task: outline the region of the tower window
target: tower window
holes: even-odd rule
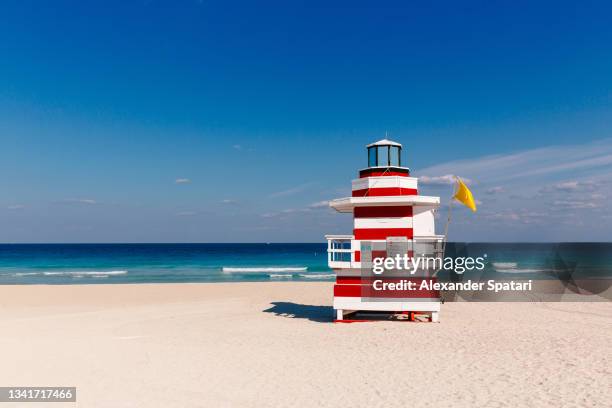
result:
[[[368,149],[368,167],[373,167],[377,166],[376,149],[376,147],[371,147],[369,148]]]
[[[400,147],[396,146],[390,146],[389,149],[389,165],[392,166],[400,167],[401,166],[400,153]]]
[[[378,166],[388,166],[389,164],[389,146],[378,146]]]

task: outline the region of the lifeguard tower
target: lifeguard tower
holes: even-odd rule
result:
[[[372,283],[372,260],[379,257],[389,257],[397,255],[442,257],[444,236],[435,234],[434,214],[440,204],[439,197],[418,195],[418,178],[411,177],[409,168],[402,166],[402,144],[384,139],[367,145],[368,167],[359,171],[359,178],[352,181],[352,196],[331,201],[329,205],[340,213],[353,213],[354,224],[353,235],[325,235],[328,242],[328,266],[336,272],[333,305],[337,322],[360,320],[357,312],[388,312],[392,314],[407,316],[410,320],[425,315],[429,321],[438,322],[440,306],[439,293],[431,291],[399,292],[395,295],[378,295],[370,290]],[[431,276],[432,270],[419,270],[417,274],[408,278],[417,281]],[[398,275],[387,275],[381,279],[397,279]]]

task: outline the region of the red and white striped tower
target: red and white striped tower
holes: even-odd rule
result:
[[[352,196],[338,199],[329,202],[331,207],[342,213],[353,213],[354,221],[353,235],[327,235],[328,245],[328,264],[336,273],[336,284],[334,288],[334,307],[337,321],[343,321],[350,312],[371,310],[376,311],[429,313],[432,321],[437,321],[440,304],[437,293],[429,292],[411,292],[408,298],[405,291],[400,297],[390,299],[371,299],[375,294],[364,297],[364,285],[372,285],[364,277],[362,266],[369,265],[372,259],[388,256],[390,242],[399,241],[408,249],[407,254],[412,257],[416,251],[419,255],[432,249],[441,247],[444,237],[435,233],[434,213],[441,203],[439,197],[423,196],[418,194],[418,178],[411,177],[409,168],[401,166],[402,145],[390,140],[384,139],[367,146],[368,154],[368,167],[359,171],[359,178],[352,181]]]

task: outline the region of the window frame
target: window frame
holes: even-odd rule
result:
[[[368,167],[402,167],[402,147],[393,145],[376,145],[367,148],[368,152]],[[379,152],[382,149],[386,149],[386,163],[382,164],[379,159],[381,158]],[[397,155],[397,164],[392,164],[391,155],[391,149],[396,149]],[[372,164],[371,162],[373,158],[374,159]],[[372,154],[374,155],[372,158]]]

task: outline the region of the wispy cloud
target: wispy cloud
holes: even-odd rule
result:
[[[307,207],[313,209],[329,208],[329,201],[327,200],[322,200],[324,201],[319,201],[311,204]]]
[[[20,210],[25,208],[25,205],[21,204],[16,204],[12,205],[8,205],[7,208],[9,210]]]
[[[595,236],[611,238],[609,232],[612,226],[604,216],[610,213],[612,209],[605,198],[612,196],[612,138],[583,144],[552,146],[506,154],[492,155],[437,164],[415,172],[422,186],[421,193],[437,195],[434,189],[436,185],[449,184],[451,174],[459,174],[474,181],[470,186],[475,198],[482,201],[476,214],[458,212],[454,218],[451,234],[453,239],[482,239],[483,234],[488,234],[489,239],[505,240],[544,239],[591,239]],[[504,225],[503,229],[492,231],[490,225]]]
[[[242,150],[242,146],[239,144],[234,144],[232,147],[233,149],[238,150]]]
[[[179,178],[175,180],[175,184],[187,184],[191,183],[191,180],[188,178]]]
[[[262,218],[273,218],[281,216],[285,216],[298,213],[302,213],[310,211],[310,209],[306,208],[288,208],[290,209],[285,209],[278,211],[273,212],[269,212],[262,214],[261,215]]]
[[[220,203],[228,205],[238,204],[238,202],[237,200],[229,199],[224,199],[220,201],[222,202]]]
[[[494,212],[488,212],[483,215],[483,218],[490,222],[505,224],[507,226],[512,226],[518,224],[526,225],[533,224],[541,224],[548,218],[548,214],[544,212],[533,211],[528,209],[522,208],[524,209],[507,209]]]
[[[419,183],[426,185],[451,185],[455,183],[458,176],[451,174],[447,174],[440,176],[431,176],[423,175],[419,177]],[[470,179],[463,177],[458,177],[467,184],[471,183]]]
[[[67,198],[69,199],[62,200],[61,203],[70,204],[95,205],[99,203],[96,200],[88,198]]]
[[[293,195],[296,194],[303,192],[316,183],[310,182],[309,183],[305,183],[297,186],[276,192],[273,193],[268,196],[271,198],[275,198]]]
[[[175,215],[179,217],[189,217],[194,216],[198,214],[198,212],[194,211],[180,211],[182,212],[177,212]]]
[[[422,169],[417,173],[431,177],[447,178],[449,174],[461,174],[474,180],[479,183],[491,183],[506,180],[516,180],[527,181],[526,177],[538,176],[538,181],[548,177],[565,177],[569,174],[576,173],[596,175],[606,177],[612,169],[612,139],[606,139],[586,144],[562,146],[554,146],[529,150],[505,155],[492,155],[476,158],[449,162]]]
[[[487,194],[492,195],[503,193],[505,192],[505,189],[503,187],[499,186],[495,186],[488,189],[486,191]]]
[[[592,209],[600,207],[600,204],[593,201],[587,200],[555,200],[552,205],[557,209]]]
[[[556,191],[567,192],[593,191],[597,188],[599,183],[592,181],[566,181],[564,182],[556,183],[552,185],[543,187],[542,190],[544,192]]]
[[[323,200],[316,202],[312,203],[304,207],[298,208],[290,208],[282,210],[261,214],[261,218],[272,218],[286,216],[294,214],[302,214],[312,212],[316,212],[320,213],[322,211],[316,211],[318,210],[325,209],[329,208],[329,200]]]

